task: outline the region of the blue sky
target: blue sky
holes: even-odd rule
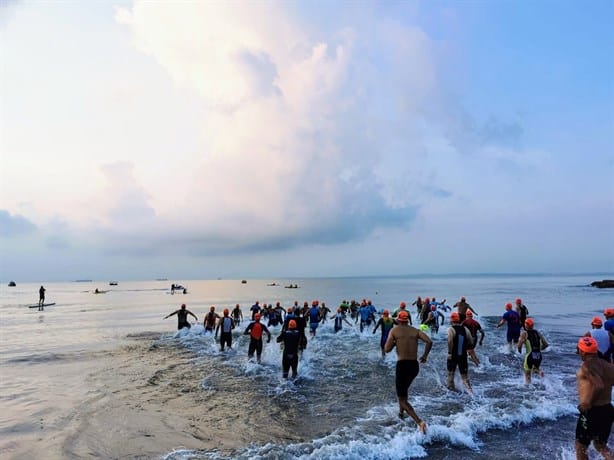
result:
[[[614,4],[610,2],[231,2],[157,3],[121,2],[4,2],[0,7],[0,157],[0,279],[43,281],[79,279],[226,278],[499,272],[614,272]]]

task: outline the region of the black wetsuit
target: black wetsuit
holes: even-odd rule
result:
[[[234,329],[234,323],[233,319],[228,316],[225,316],[219,321],[217,329],[221,329],[220,338],[220,346],[222,351],[224,351],[225,347],[231,348],[232,342],[232,329]]]
[[[181,309],[176,311],[176,312],[178,319],[178,329],[182,329],[184,327],[191,328],[191,326],[187,319],[188,315],[188,311],[184,309]]]
[[[297,376],[298,359],[298,351],[300,344],[300,332],[295,329],[289,329],[282,332],[277,339],[279,343],[283,342],[283,349],[282,364],[283,378],[288,378],[290,367],[292,370],[292,376],[293,378]]]
[[[456,325],[452,325],[455,331],[451,356],[447,361],[447,370],[453,373],[458,365],[460,373],[463,375],[467,374],[468,370],[467,353],[468,346],[471,342],[471,336],[467,337],[465,326]]]

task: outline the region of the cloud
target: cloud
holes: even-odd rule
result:
[[[422,30],[385,19],[376,22],[374,35],[362,35],[351,24],[312,36],[312,31],[295,20],[277,3],[243,5],[240,10],[231,4],[192,3],[175,6],[137,1],[131,9],[117,8],[116,21],[129,28],[135,48],[156,60],[178,86],[191,90],[202,104],[200,159],[186,166],[187,192],[178,198],[175,209],[149,209],[147,218],[155,218],[161,233],[151,237],[157,240],[186,240],[190,251],[211,252],[286,248],[308,244],[336,244],[364,238],[379,227],[408,228],[422,204],[436,196],[449,196],[449,192],[421,181],[420,174],[411,174],[424,164],[424,136],[432,121],[424,116],[426,100],[437,88],[435,63],[430,58],[432,43]],[[134,209],[124,206],[122,213],[141,212],[147,208],[143,199]]]
[[[37,230],[37,226],[21,215],[12,215],[5,210],[0,210],[0,236],[5,237],[14,237],[32,234]]]

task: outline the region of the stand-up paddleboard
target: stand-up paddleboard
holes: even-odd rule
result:
[[[42,305],[43,307],[52,306],[56,304],[55,302],[51,303],[45,303]],[[39,308],[39,305],[37,304],[33,305],[30,305],[27,307],[32,308]]]

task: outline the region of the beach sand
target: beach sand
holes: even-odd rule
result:
[[[261,410],[250,410],[257,401],[249,402],[249,391],[240,391],[240,386],[233,391],[202,390],[202,383],[207,371],[194,363],[195,356],[175,344],[165,345],[156,341],[160,333],[145,333],[128,338],[131,343],[112,351],[85,353],[57,362],[39,365],[54,366],[54,372],[45,371],[45,381],[37,381],[36,365],[24,367],[23,374],[15,376],[16,382],[26,392],[46,400],[25,416],[32,422],[14,430],[0,442],[0,457],[17,459],[52,458],[156,458],[180,448],[228,452],[233,448],[277,439],[298,440],[297,436],[288,432],[284,417]],[[22,399],[19,410],[27,410],[27,404]]]

